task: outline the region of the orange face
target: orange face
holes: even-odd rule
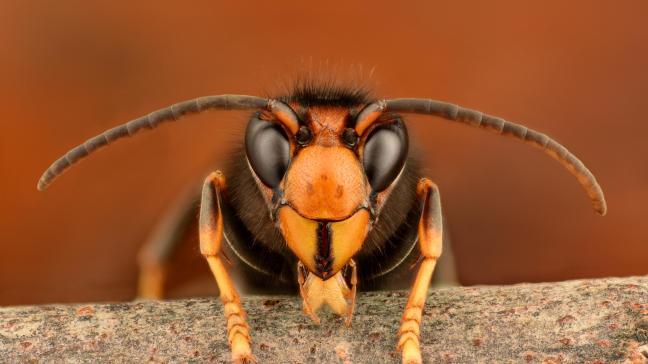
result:
[[[320,108],[311,108],[306,115],[306,125],[312,133],[309,143],[295,154],[282,183],[286,204],[279,208],[279,225],[289,247],[309,270],[324,278],[328,278],[341,269],[361,247],[369,229],[368,197],[370,190],[361,162],[351,148],[344,144],[342,137],[348,117],[348,111],[342,109]]]
[[[367,166],[362,157],[368,133],[358,136],[348,107],[316,106],[304,108],[292,103],[292,109],[302,111],[298,117],[295,112],[294,119],[283,120],[290,116],[286,113],[270,115],[261,113],[249,123],[246,138],[248,161],[265,196],[273,216],[288,246],[309,271],[323,279],[330,278],[346,265],[361,248],[373,223],[374,213],[389,192],[389,187],[376,192],[367,176]]]
[[[321,112],[317,110],[309,114],[311,118],[310,127],[314,134],[308,146],[301,149],[294,157],[284,179],[283,187],[288,204],[302,216],[308,219],[338,221],[349,218],[355,211],[363,206],[367,206],[367,196],[370,188],[365,177],[362,165],[353,150],[342,144],[341,135],[344,129],[344,121],[346,117],[343,112],[325,111]]]

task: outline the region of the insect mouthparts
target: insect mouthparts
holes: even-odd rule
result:
[[[317,243],[317,252],[315,258],[315,265],[317,272],[322,278],[326,278],[332,273],[333,257],[331,253],[331,243],[332,235],[331,222],[319,222],[316,229]]]

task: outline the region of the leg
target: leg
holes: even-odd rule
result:
[[[299,260],[297,268],[298,278],[298,283],[300,290],[300,294],[303,300],[303,310],[304,314],[308,315],[316,324],[320,325],[320,320],[316,313],[311,307],[308,300],[308,295],[305,288],[305,274],[307,275],[309,274],[306,270],[303,264]]]
[[[232,352],[232,360],[237,363],[251,363],[255,362],[251,352],[249,330],[245,313],[241,305],[239,296],[220,255],[223,232],[223,220],[220,208],[221,193],[225,188],[225,178],[219,170],[209,175],[203,186],[200,214],[199,228],[200,246],[201,254],[205,257],[214,276],[220,292],[220,297],[224,305],[224,312],[227,319],[227,333]]]
[[[158,260],[151,256],[150,252],[144,248],[140,253],[138,258],[139,266],[139,270],[137,299],[152,300],[159,300],[164,298],[164,287],[167,275],[167,270],[166,261]]]
[[[399,333],[398,349],[402,351],[402,363],[422,363],[419,342],[422,312],[429,286],[437,260],[441,254],[442,246],[442,220],[439,193],[435,184],[428,179],[422,178],[417,187],[417,192],[422,204],[422,214],[419,222],[418,233],[420,248],[423,259],[410,294],[403,316]]]
[[[351,322],[354,311],[355,303],[356,299],[357,279],[357,267],[355,262],[352,258],[348,263],[351,268],[351,276],[350,280],[351,286],[351,290],[347,297],[350,301],[350,308],[349,306],[347,317],[345,321],[346,326],[351,326]]]
[[[448,237],[447,221],[446,219],[443,229],[444,232],[443,237],[443,247],[442,249],[443,253],[437,263],[431,285],[433,287],[448,287],[459,286],[461,285],[458,279],[455,261],[452,244],[452,239]]]
[[[196,216],[195,210],[197,203],[196,199],[198,191],[194,188],[189,188],[173,204],[155,227],[138,254],[139,269],[138,298],[149,299],[162,299],[164,295],[164,287],[167,275],[167,267],[172,255],[189,230],[193,230]]]

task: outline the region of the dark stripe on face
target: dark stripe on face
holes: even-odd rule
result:
[[[317,235],[317,254],[314,259],[315,261],[317,271],[322,278],[327,278],[330,276],[332,269],[333,257],[331,253],[331,245],[332,237],[331,222],[319,222],[317,226],[316,237]]]

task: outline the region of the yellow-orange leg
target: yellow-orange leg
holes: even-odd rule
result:
[[[402,363],[422,363],[419,341],[421,317],[427,293],[437,260],[442,253],[442,217],[439,193],[436,185],[425,177],[418,182],[417,191],[422,207],[422,211],[418,228],[419,245],[423,259],[420,266],[403,315],[399,332],[398,349],[402,351]]]
[[[300,288],[300,295],[302,298],[303,302],[302,302],[304,314],[308,315],[316,324],[320,325],[320,320],[314,309],[310,305],[308,301],[308,295],[304,287],[305,283],[305,274],[309,274],[305,267],[300,260],[297,267],[299,290]]]
[[[246,315],[241,305],[239,296],[220,255],[223,232],[223,220],[220,207],[222,193],[225,188],[225,178],[219,170],[209,175],[203,184],[199,224],[200,236],[200,249],[202,254],[206,259],[214,276],[220,292],[220,297],[224,305],[224,313],[227,319],[227,333],[232,353],[232,358],[235,363],[256,363],[251,353],[249,328],[245,319]]]
[[[351,279],[350,277],[351,288],[350,292],[347,297],[350,301],[350,308],[349,306],[347,317],[345,321],[346,326],[351,326],[351,321],[353,316],[356,300],[357,275],[357,267],[355,262],[352,258],[348,263],[351,268]]]
[[[158,300],[164,298],[164,286],[167,275],[167,270],[166,265],[162,264],[150,263],[148,261],[140,264],[140,270],[138,280],[138,288],[137,297],[138,299],[153,300]]]
[[[163,299],[165,292],[165,283],[167,278],[169,262],[187,233],[194,233],[195,214],[194,209],[196,193],[196,189],[192,186],[181,193],[179,197],[168,209],[159,222],[154,228],[139,252],[138,257],[139,269],[138,298],[145,299]]]

